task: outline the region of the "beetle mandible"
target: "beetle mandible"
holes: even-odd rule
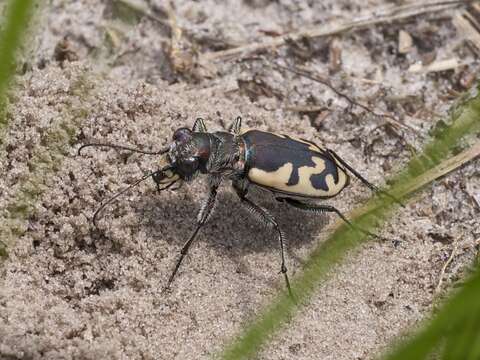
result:
[[[144,151],[114,144],[89,143],[79,147],[78,154],[84,147],[95,146],[102,146],[154,155],[166,155],[167,165],[146,175],[102,204],[94,214],[93,221],[96,227],[96,219],[101,210],[119,196],[141,182],[151,177],[156,184],[159,191],[171,188],[174,184],[192,181],[199,173],[208,175],[208,194],[197,215],[196,228],[183,246],[178,259],[166,285],[167,290],[173,281],[183,260],[201,228],[205,225],[213,209],[219,186],[223,180],[229,180],[243,205],[259,220],[276,231],[281,251],[281,268],[289,294],[293,297],[285,263],[284,235],[275,218],[265,209],[247,197],[249,186],[253,185],[271,191],[277,200],[299,209],[315,213],[333,212],[349,225],[353,227],[352,223],[335,207],[324,204],[316,204],[305,200],[327,199],[338,195],[350,182],[349,172],[375,192],[385,194],[397,202],[399,201],[369,182],[332,150],[323,148],[308,140],[257,130],[241,131],[241,117],[237,117],[227,131],[208,132],[202,117],[197,119],[191,129],[183,127],[176,130],[169,145],[157,152]],[[376,235],[355,226],[355,228],[372,236]]]

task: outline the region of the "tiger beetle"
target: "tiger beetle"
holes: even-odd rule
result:
[[[195,229],[180,251],[179,257],[166,285],[166,290],[171,286],[183,260],[201,228],[205,225],[213,209],[219,186],[223,180],[230,180],[235,191],[241,202],[258,220],[276,231],[280,247],[281,259],[280,271],[284,276],[289,295],[293,298],[285,262],[284,235],[275,218],[265,209],[247,197],[248,190],[251,185],[271,191],[276,200],[298,209],[318,214],[329,212],[335,213],[346,223],[353,228],[374,237],[379,237],[355,226],[335,207],[324,204],[318,204],[303,201],[331,198],[339,194],[350,182],[349,172],[374,192],[388,196],[399,204],[397,199],[370,183],[331,149],[323,148],[308,140],[257,130],[241,131],[241,117],[237,117],[227,131],[208,132],[202,117],[197,119],[192,128],[182,127],[174,132],[171,144],[156,152],[144,151],[114,144],[91,143],[82,145],[78,151],[91,146],[107,147],[152,155],[166,155],[167,165],[147,174],[103,203],[94,213],[93,222],[97,228],[96,220],[101,210],[122,194],[151,177],[159,190],[172,189],[173,185],[193,180],[199,173],[208,175],[209,192],[199,211],[197,216]]]

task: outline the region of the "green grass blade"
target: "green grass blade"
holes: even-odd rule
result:
[[[470,348],[469,355],[465,358],[468,360],[476,360],[480,359],[480,319],[476,319],[479,321],[477,323],[476,336]]]
[[[466,356],[471,349],[473,337],[470,337],[471,332],[462,333],[458,334],[458,332],[465,332],[465,330],[473,330],[473,326],[478,329],[478,317],[474,318],[472,322],[468,320],[480,312],[480,268],[478,268],[475,273],[465,284],[459,291],[459,292],[448,301],[439,312],[419,334],[385,358],[385,360],[424,359],[433,351],[438,349],[444,337],[450,335],[454,341],[447,341],[445,352],[446,359],[469,359]]]
[[[437,135],[425,148],[421,155],[411,160],[403,172],[392,180],[392,188],[388,191],[398,198],[404,198],[411,194],[419,177],[427,171],[440,163],[446,157],[465,135],[480,131],[480,96],[477,90],[464,100],[453,113],[451,125],[440,131]],[[299,304],[306,303],[317,286],[326,279],[330,270],[345,258],[346,254],[357,249],[359,244],[368,240],[363,234],[357,233],[349,228],[342,226],[328,239],[313,252],[306,264],[304,271],[293,279],[291,283]],[[248,359],[253,357],[276,331],[297,311],[300,305],[293,304],[284,292],[262,311],[259,316],[246,326],[242,333],[228,345],[220,356],[224,359]],[[367,230],[373,231],[373,227],[387,217],[392,210],[393,204],[389,198],[382,197],[381,199],[371,199],[366,206],[367,210],[359,217],[353,219],[354,224]],[[425,354],[431,349],[430,344],[437,340],[437,333],[427,332],[418,337],[417,351],[423,350]],[[414,358],[406,356],[401,359],[407,359]]]
[[[444,350],[443,360],[447,360],[468,359],[471,348],[474,343],[477,336],[479,324],[479,309],[471,309],[471,313],[461,322],[456,319],[452,322],[452,328],[446,335],[446,344]]]
[[[15,60],[16,53],[20,47],[25,35],[33,10],[34,4],[34,0],[10,0],[6,5],[5,17],[1,19],[0,32],[0,146],[3,142],[4,130],[7,125],[6,112],[6,94],[10,81],[14,74],[16,69]],[[0,240],[0,257],[6,256],[5,244]]]
[[[0,31],[0,103],[3,109],[5,102],[5,96],[10,80],[15,72],[15,56],[17,51],[20,47],[30,20],[34,4],[34,0],[10,0],[7,6],[6,15],[1,24]],[[4,116],[0,116],[0,130],[6,126],[6,120]]]

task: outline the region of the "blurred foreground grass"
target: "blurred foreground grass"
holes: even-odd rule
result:
[[[7,124],[7,120],[5,116],[5,111],[6,101],[5,96],[10,81],[15,73],[16,67],[15,56],[23,41],[29,24],[29,21],[33,12],[34,0],[10,0],[6,5],[6,10],[5,17],[2,19],[0,27],[0,117],[0,132],[4,129]],[[0,144],[2,141],[3,134],[0,134]]]
[[[0,208],[0,265],[3,259],[8,256],[8,249],[13,247],[15,243],[28,230],[28,220],[34,213],[37,204],[43,193],[48,187],[48,181],[60,168],[64,158],[68,155],[82,123],[88,116],[91,110],[89,105],[94,94],[95,82],[89,72],[71,74],[69,92],[71,102],[65,102],[61,117],[51,123],[47,130],[39,136],[45,146],[33,152],[27,163],[29,170],[28,176],[20,177],[17,181],[16,191],[3,208]],[[0,36],[1,42],[0,47],[9,53],[1,53],[2,59],[8,62],[9,66],[3,65],[8,74],[3,74],[3,92],[0,94],[4,104],[0,109],[0,114],[6,114],[6,108],[15,104],[8,104],[6,97],[8,93],[8,84],[13,84],[12,78],[16,69],[15,58],[21,47],[20,42],[24,39],[29,19],[31,20],[35,7],[40,5],[34,1],[13,0],[8,4],[7,13],[8,18],[4,20]],[[0,140],[7,133],[5,129],[8,125],[6,116],[3,123],[0,127]],[[1,152],[4,147],[0,145]]]
[[[480,359],[480,269],[475,269],[472,275],[461,288],[424,327],[417,335],[388,355],[387,360],[402,359],[424,359],[433,352],[440,351],[444,360],[462,359],[471,360]],[[390,192],[405,201],[411,196],[416,183],[420,177],[447,157],[465,135],[478,132],[480,127],[480,97],[477,91],[462,102],[452,113],[450,125],[437,133],[435,137],[425,148],[423,153],[410,161],[405,171],[393,179]],[[307,302],[315,289],[325,279],[332,268],[345,258],[346,254],[358,249],[359,245],[368,240],[363,234],[357,233],[345,226],[340,226],[333,235],[313,252],[302,273],[294,278],[292,284],[299,304]],[[8,124],[5,116],[6,92],[16,69],[15,56],[24,38],[35,4],[35,0],[10,0],[7,4],[6,15],[1,24],[0,31],[0,143],[2,143],[3,131]],[[286,321],[298,310],[299,306],[292,303],[286,294],[282,294],[262,312],[260,316],[244,329],[243,333],[229,346],[221,356],[225,359],[242,359],[251,358]],[[394,204],[387,198],[375,198],[368,203],[360,215],[353,219],[356,225],[371,230],[390,215]]]
[[[359,245],[371,239],[342,224],[327,240],[316,248],[306,262],[304,270],[292,280],[292,288],[297,298],[299,305],[294,304],[285,293],[281,294],[257,316],[225,350],[220,356],[224,359],[251,359],[261,348],[298,310],[301,305],[308,301],[317,287],[332,273],[332,269],[350,254],[359,249]],[[474,276],[467,284],[464,289],[451,300],[417,338],[403,347],[396,353],[392,353],[388,359],[425,359],[428,354],[438,348],[442,341],[446,341],[445,348],[445,360],[480,359],[479,355],[470,355],[478,357],[457,356],[467,354],[475,344],[478,353],[480,337],[480,289],[478,276]],[[465,136],[480,133],[480,100],[479,89],[475,88],[461,100],[451,111],[450,119],[446,123],[450,125],[436,131],[434,137],[425,147],[422,153],[412,159],[401,173],[389,181],[392,185],[388,191],[404,202],[417,190],[423,175],[441,163],[458,147]],[[371,199],[351,221],[359,227],[374,232],[374,228],[391,216],[394,204],[390,198],[384,197],[380,198],[376,197]],[[465,317],[459,316],[470,313],[468,324]],[[443,328],[446,322],[451,326]]]
[[[417,335],[404,344],[399,346],[390,355],[386,356],[386,360],[424,359],[430,359],[429,355],[435,353],[440,353],[443,360],[476,360],[480,359],[480,267],[478,267],[462,287],[424,327]]]
[[[0,148],[3,146],[5,133],[5,129],[8,125],[8,119],[6,115],[6,110],[8,103],[6,94],[11,80],[16,70],[16,55],[25,37],[35,4],[35,0],[11,0],[4,4],[5,16],[0,21]],[[4,240],[0,236],[0,258],[7,255]],[[0,213],[3,217],[3,215],[4,209]]]

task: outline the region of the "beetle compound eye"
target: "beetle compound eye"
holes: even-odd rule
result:
[[[159,184],[160,183],[167,177],[165,173],[166,172],[156,171],[152,176],[153,179],[155,183]]]
[[[191,138],[192,137],[191,133],[192,133],[190,129],[186,128],[180,128],[175,131],[173,135],[173,140],[176,142],[180,143],[184,143],[188,142]]]

